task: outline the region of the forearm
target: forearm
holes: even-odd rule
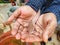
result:
[[[25,4],[28,5],[32,7],[36,12],[40,9],[41,9],[41,8],[44,4],[46,1],[47,0],[28,0],[30,1]]]
[[[51,7],[46,8],[43,13],[50,12],[55,14],[57,18],[57,22],[58,21],[60,20],[60,0],[54,0],[54,2],[49,6]]]
[[[50,12],[55,14],[57,18],[57,22],[58,21],[60,20],[60,10],[58,6],[52,6],[54,7],[50,7],[43,12],[45,13],[46,12]]]

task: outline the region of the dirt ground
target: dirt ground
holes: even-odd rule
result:
[[[1,19],[0,24],[1,23],[7,20],[9,16],[8,15],[9,9],[12,7],[11,4],[0,4],[0,21]],[[50,41],[45,45],[60,45],[60,43],[57,39],[56,35],[55,33],[52,37],[52,41]],[[4,30],[4,32],[7,32],[9,29],[9,27],[6,27]],[[2,17],[3,18],[1,18],[1,17]]]

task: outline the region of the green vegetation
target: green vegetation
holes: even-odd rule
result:
[[[9,0],[0,0],[0,3],[10,3]],[[13,0],[15,1],[17,0]]]
[[[4,2],[2,1],[4,0],[0,0],[0,3]]]
[[[5,1],[6,0],[0,0],[0,3],[9,3],[9,0]]]

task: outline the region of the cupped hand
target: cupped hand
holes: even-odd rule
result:
[[[31,34],[31,32],[27,30],[32,30],[32,29],[30,29],[32,24],[30,25],[33,15],[36,15],[36,12],[30,6],[23,6],[18,9],[9,18],[6,23],[8,25],[8,24],[11,24],[13,22],[14,19],[15,21],[13,25],[11,33],[14,37],[16,37],[16,39],[21,39],[21,40],[24,40],[25,42],[34,42],[34,41],[40,41],[40,38],[36,36],[35,36],[35,34],[34,35],[33,34]],[[31,41],[31,39],[34,39]],[[34,37],[32,38],[32,37]],[[38,38],[36,39],[36,38]],[[32,26],[33,27],[33,26]],[[34,33],[34,32],[33,33]],[[33,36],[32,36],[33,35]]]
[[[43,28],[43,34],[42,38],[43,36],[43,41],[46,42],[47,42],[49,37],[51,37],[54,33],[55,30],[57,26],[57,19],[54,13],[47,13],[40,15],[43,17],[42,20],[42,21],[40,19],[39,24],[40,22],[41,21],[41,24]]]

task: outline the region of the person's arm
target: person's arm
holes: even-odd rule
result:
[[[57,27],[57,21],[59,21],[60,20],[60,0],[55,0],[50,4],[51,5],[44,10],[43,14],[46,14],[47,15],[47,18],[46,19],[48,19],[48,21],[45,20],[45,23],[49,22],[48,25],[46,27],[44,34],[43,34],[43,39],[44,41],[47,42],[47,40],[48,38],[51,37],[55,30],[55,29]],[[55,16],[58,18],[55,18]],[[58,20],[56,21],[56,19]],[[49,16],[49,15],[51,15]],[[52,19],[50,20],[50,19]],[[50,18],[49,18],[50,17]],[[53,18],[54,18],[54,19]],[[46,41],[45,41],[46,40]]]
[[[41,7],[45,4],[46,0],[30,0],[25,4],[28,5],[33,8],[36,12],[40,9],[41,9]]]
[[[50,12],[56,15],[57,19],[58,22],[60,19],[60,0],[55,0],[51,3],[50,8],[49,6],[46,10],[45,8],[44,14],[46,12]]]

